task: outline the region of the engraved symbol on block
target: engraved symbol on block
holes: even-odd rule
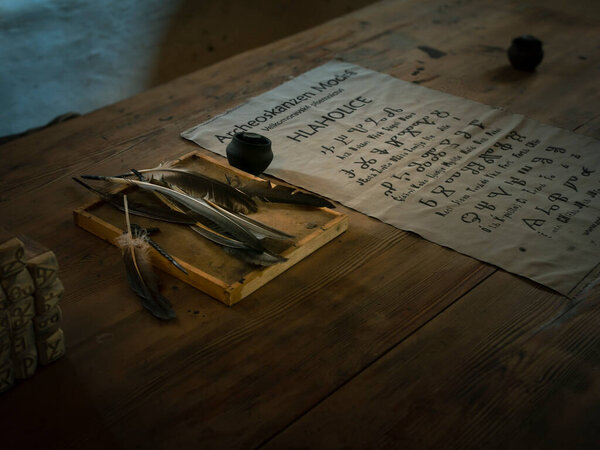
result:
[[[24,247],[22,242],[18,238],[13,238],[1,244],[0,245],[0,277],[4,278],[12,275],[20,271],[24,266]]]
[[[12,346],[13,354],[17,355],[23,353],[27,353],[34,345],[34,335],[33,324],[29,321],[25,326],[19,329],[12,329]]]
[[[51,251],[46,251],[46,252],[29,259],[27,262],[27,266],[33,278],[35,285],[39,288],[51,285],[57,278],[58,272],[58,262],[55,254]]]
[[[57,330],[60,326],[60,322],[62,321],[62,312],[59,306],[55,306],[49,310],[46,314],[34,317],[34,324],[36,332],[38,336],[50,334]]]
[[[27,270],[21,270],[21,271],[1,281],[10,302],[15,302],[34,293],[35,289],[33,280]]]
[[[65,354],[65,348],[64,335],[61,328],[51,335],[43,339],[38,341],[38,350],[39,360],[41,364],[47,364],[56,360]]]
[[[14,368],[15,378],[22,379],[28,378],[34,374],[37,368],[37,361],[38,363],[37,352],[34,346],[28,352],[16,356],[14,362]]]
[[[20,353],[26,350],[26,340],[25,335],[19,335],[13,337],[13,348],[15,352],[16,353]]]
[[[35,268],[34,275],[35,281],[38,286],[42,286],[43,285],[56,274],[56,269],[40,266]]]
[[[9,360],[7,363],[0,367],[0,393],[1,393],[11,388],[14,384],[14,373],[12,364]]]
[[[64,288],[60,279],[56,279],[51,285],[46,287],[40,288],[35,292],[35,306],[37,314],[43,314],[47,313],[50,309],[57,305],[63,292],[64,292]]]
[[[15,303],[9,308],[8,312],[9,320],[10,324],[13,329],[22,327],[34,317],[35,313],[33,299],[33,297],[27,297]]]

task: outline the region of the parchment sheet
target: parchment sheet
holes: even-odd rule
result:
[[[235,132],[248,131],[262,134],[273,140],[274,160],[267,172],[288,182],[320,194],[404,230],[412,231],[427,239],[538,282],[570,297],[575,297],[600,274],[600,141],[537,122],[499,109],[423,87],[354,65],[333,61],[310,71],[225,113],[182,133],[183,137],[224,156],[227,146]]]

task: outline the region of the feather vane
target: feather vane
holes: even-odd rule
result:
[[[188,195],[163,186],[147,182],[124,178],[89,175],[83,175],[82,178],[87,179],[98,179],[120,184],[127,184],[137,186],[141,189],[160,193],[174,200],[188,208],[193,212],[214,222],[225,230],[229,234],[249,247],[258,251],[262,251],[263,247],[257,237],[249,231],[220,212],[201,199],[197,199]]]
[[[207,199],[205,199],[205,203],[206,203],[227,218],[238,224],[252,233],[259,239],[262,239],[267,237],[273,239],[286,239],[293,238],[293,236],[276,229],[268,226],[260,222],[250,218],[240,213],[231,212]],[[154,180],[153,184],[164,186],[182,194],[186,194],[182,189],[177,186],[169,186],[164,180],[158,181]],[[173,207],[172,202],[166,201],[162,195],[163,194],[156,193],[161,200],[176,210],[182,210],[177,207]],[[144,177],[142,173],[132,168],[132,172],[142,181],[144,181]]]
[[[250,196],[258,198],[266,202],[297,204],[318,207],[336,208],[334,204],[322,197],[287,186],[272,183],[268,180],[248,179],[241,181],[237,176],[235,181],[228,179],[229,183]]]
[[[257,204],[250,196],[238,189],[228,184],[212,178],[198,172],[181,168],[172,167],[167,164],[162,164],[155,168],[139,170],[138,172],[149,175],[151,180],[160,180],[167,183],[172,189],[174,185],[187,194],[193,197],[209,200],[231,211],[247,214],[258,210]],[[121,174],[119,177],[126,176]]]
[[[154,273],[149,258],[149,245],[145,234],[139,232],[133,233],[129,220],[129,216],[126,196],[124,196],[124,204],[127,226],[127,232],[117,238],[116,242],[122,250],[127,276],[128,282],[131,288],[142,300],[142,305],[156,317],[163,320],[169,320],[176,317],[169,300],[161,294],[158,285],[158,279]]]
[[[216,209],[235,222],[244,227],[254,234],[257,238],[285,239],[293,238],[294,236],[288,234],[274,228],[270,227],[263,223],[250,218],[244,215],[230,212],[207,200],[208,204]]]
[[[170,209],[177,213],[182,213],[194,220],[194,224],[190,224],[190,228],[197,233],[206,238],[219,245],[232,248],[243,249],[250,249],[247,245],[224,234],[226,231],[213,221],[207,219],[197,214],[194,214],[190,209],[167,197],[162,193],[154,191],[153,194],[165,205]],[[147,181],[143,174],[132,168],[132,172],[138,177],[140,181]],[[165,182],[154,180],[152,184],[162,185],[168,187]]]
[[[179,224],[189,225],[193,225],[196,221],[185,214],[171,209],[160,204],[152,203],[149,199],[145,202],[138,202],[128,201],[128,210],[130,214],[151,219]],[[105,201],[117,209],[124,212],[124,193],[115,194],[99,189],[93,187],[74,177],[73,180],[84,187],[88,190],[100,196]]]

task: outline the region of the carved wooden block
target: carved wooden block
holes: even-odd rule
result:
[[[0,278],[5,278],[20,272],[25,266],[24,256],[25,252],[23,243],[18,239],[14,237],[5,240],[0,240]],[[1,237],[4,233],[0,233]]]
[[[1,393],[11,388],[14,384],[14,379],[15,381],[13,366],[10,360],[0,365],[0,393]]]
[[[10,302],[15,302],[21,299],[32,295],[35,291],[35,286],[32,278],[27,270],[24,269],[19,272],[10,276],[10,277],[3,279],[1,283]]]
[[[34,295],[35,302],[35,306],[37,314],[44,314],[57,305],[64,290],[62,282],[58,278],[49,286],[37,289]]]
[[[28,271],[33,279],[35,285],[37,289],[49,286],[58,278],[58,262],[54,252],[49,250],[28,259],[26,263]]]
[[[54,361],[64,355],[66,350],[64,336],[62,329],[59,329],[54,333],[40,340],[38,340],[37,345],[39,360],[40,364],[48,364]]]
[[[14,385],[16,379],[30,378],[37,370],[38,363],[49,364],[65,354],[64,334],[60,327],[62,312],[58,304],[64,290],[63,284],[58,278],[58,262],[55,254],[51,251],[25,236],[17,238],[0,227],[0,394]]]
[[[31,377],[35,372],[37,368],[38,362],[37,348],[34,346],[26,352],[16,355],[13,358],[14,375],[16,379],[25,379]]]
[[[29,321],[24,327],[12,330],[12,354],[17,355],[25,353],[30,353],[32,347],[35,347],[36,343],[35,338],[33,323]]]
[[[10,305],[7,311],[8,318],[11,329],[17,329],[21,328],[31,321],[35,315],[34,301],[33,297],[26,297]]]
[[[34,326],[35,331],[38,339],[43,336],[52,334],[58,330],[60,326],[62,319],[62,312],[59,306],[53,306],[46,314],[35,316],[33,320]]]
[[[9,331],[5,330],[6,331],[0,331],[0,367],[9,359],[11,351],[11,343]]]

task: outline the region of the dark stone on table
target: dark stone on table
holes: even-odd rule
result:
[[[508,51],[508,58],[513,67],[519,70],[529,72],[533,72],[543,59],[542,41],[530,35],[524,35],[513,39],[512,44]]]

